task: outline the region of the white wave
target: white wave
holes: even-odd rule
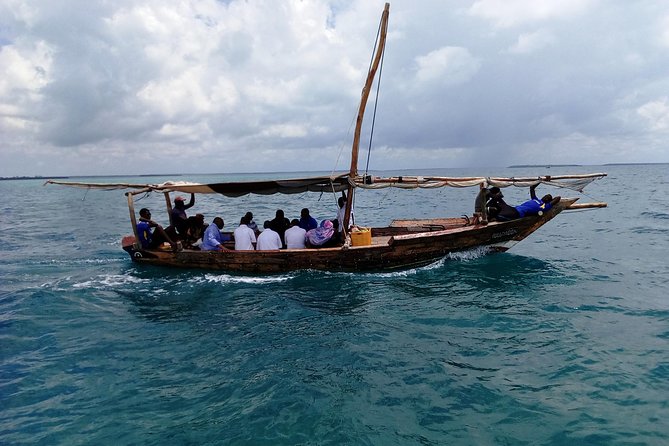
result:
[[[101,276],[97,276],[95,279],[83,282],[73,284],[72,288],[90,288],[109,287],[113,287],[127,284],[148,283],[152,280],[138,278],[133,276],[123,275],[103,275]]]
[[[122,257],[118,258],[98,259],[70,259],[66,260],[54,259],[40,260],[33,263],[33,264],[38,265],[65,265],[96,264],[105,264],[126,262],[128,258]]]
[[[200,283],[202,282],[227,284],[230,283],[259,284],[265,284],[286,282],[295,276],[287,275],[267,277],[237,276],[235,276],[224,274],[217,275],[215,274],[205,274],[204,277],[193,278],[192,281]]]
[[[486,255],[491,251],[489,247],[481,246],[483,247],[479,247],[464,251],[449,253],[447,256],[448,259],[460,261],[469,261],[477,259]]]

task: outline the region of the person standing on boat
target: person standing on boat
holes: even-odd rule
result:
[[[222,250],[228,250],[222,245],[223,239],[221,232],[224,226],[224,220],[220,217],[215,217],[213,220],[213,224],[209,225],[205,231],[203,236],[203,240],[201,245],[201,249],[205,251]]]
[[[151,220],[151,212],[146,208],[142,208],[139,213],[140,217],[137,226],[137,231],[140,243],[144,249],[155,249],[162,245],[165,242],[169,243],[173,250],[176,251],[177,247],[176,243],[171,239],[161,225]]]
[[[241,219],[239,227],[235,229],[234,234],[235,246],[235,250],[255,250],[256,238],[255,232],[248,226],[251,220],[248,213]]]
[[[291,227],[285,231],[285,235],[286,249],[302,249],[306,248],[306,243],[305,245],[307,231],[300,227],[298,218],[291,221]]]
[[[283,244],[280,237],[278,233],[271,228],[271,222],[268,220],[264,222],[264,229],[257,238],[257,250],[277,250],[282,248]]]
[[[195,197],[193,193],[191,193],[189,204],[185,204],[183,196],[177,196],[174,200],[174,206],[171,212],[171,223],[174,227],[178,235],[183,238],[185,237],[189,226],[188,217],[186,213],[186,210],[192,207],[195,203]]]
[[[307,231],[318,228],[318,223],[316,219],[310,216],[309,208],[303,208],[301,211],[301,217],[299,221],[299,226]]]

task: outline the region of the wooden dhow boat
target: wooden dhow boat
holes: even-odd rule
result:
[[[479,215],[448,218],[395,220],[385,227],[365,228],[365,238],[354,232],[344,231],[345,241],[342,246],[322,248],[238,251],[204,251],[193,249],[170,251],[145,249],[139,244],[134,199],[135,195],[155,192],[164,193],[168,215],[172,214],[170,193],[217,194],[232,198],[247,195],[290,194],[310,192],[331,193],[348,192],[343,227],[348,229],[357,190],[393,187],[404,188],[473,187],[486,188],[492,186],[503,187],[514,186],[527,187],[542,184],[581,191],[590,183],[607,175],[602,173],[514,178],[492,177],[441,177],[411,176],[381,177],[358,173],[358,154],[363,117],[374,78],[381,62],[384,50],[390,4],[386,4],[382,15],[376,49],[363,90],[357,117],[349,172],[335,175],[281,180],[212,183],[168,182],[156,184],[102,183],[85,183],[50,180],[46,183],[92,189],[130,189],[126,194],[134,237],[126,237],[123,247],[133,261],[140,264],[266,274],[308,269],[352,272],[402,270],[427,265],[443,258],[449,254],[484,247],[490,252],[506,251],[548,222],[564,210],[605,207],[606,203],[576,204],[577,198],[564,198],[542,215],[529,216],[509,221],[487,221],[485,210]]]

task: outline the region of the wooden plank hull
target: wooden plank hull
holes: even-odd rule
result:
[[[531,234],[573,203],[576,199],[566,199],[542,216],[533,216],[507,222],[492,222],[487,225],[468,224],[464,219],[405,220],[398,226],[372,229],[373,245],[314,249],[261,251],[199,251],[185,250],[177,252],[138,250],[131,246],[123,247],[136,263],[185,268],[195,268],[243,273],[256,273],[267,274],[309,269],[332,271],[348,271],[352,272],[401,270],[426,265],[442,258],[450,253],[469,250],[479,247],[486,247],[492,252],[505,251]]]

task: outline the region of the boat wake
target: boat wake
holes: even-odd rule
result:
[[[476,248],[469,250],[451,253],[446,256],[446,259],[460,261],[466,261],[464,262],[475,260],[489,254],[492,250],[486,246],[481,246]]]
[[[101,275],[94,279],[78,283],[73,283],[72,288],[112,288],[129,284],[151,283],[151,279],[144,279],[128,275]]]
[[[238,276],[223,274],[219,275],[213,274],[206,274],[203,276],[194,278],[190,280],[195,283],[208,283],[231,284],[257,284],[261,285],[265,284],[282,283],[294,278],[292,275],[286,275],[270,277]]]

